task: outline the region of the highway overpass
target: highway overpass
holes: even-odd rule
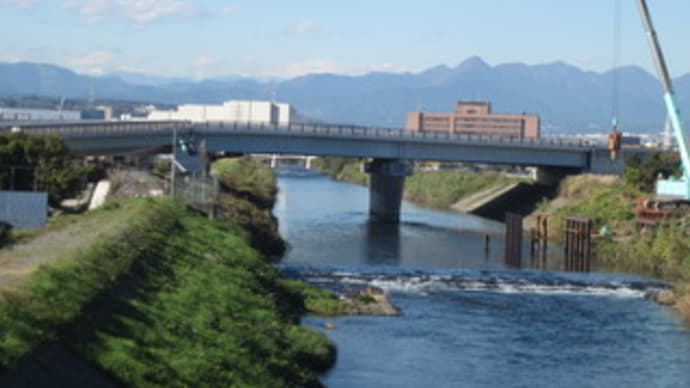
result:
[[[203,147],[209,152],[282,154],[355,157],[373,159],[369,171],[372,175],[372,214],[376,212],[374,202],[385,203],[386,213],[399,206],[403,178],[411,173],[410,161],[437,161],[494,164],[538,167],[546,180],[571,172],[620,173],[623,168],[623,156],[614,162],[609,159],[608,150],[595,147],[585,141],[546,138],[540,139],[509,138],[459,134],[409,132],[404,130],[371,128],[326,124],[300,124],[284,126],[254,125],[241,123],[213,122],[196,123],[179,121],[80,121],[48,123],[0,123],[0,131],[20,130],[29,133],[52,133],[62,136],[73,153],[88,155],[127,153],[139,150],[156,151],[170,149],[174,137],[191,147]],[[389,203],[396,195],[398,200]]]

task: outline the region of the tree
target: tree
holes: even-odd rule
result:
[[[639,155],[631,155],[626,160],[626,167],[624,173],[625,182],[642,191],[650,193],[654,191],[657,179],[661,176],[665,178],[673,176],[679,176],[682,174],[679,156],[676,152],[653,152],[648,159],[642,160]]]
[[[31,135],[24,133],[7,133],[0,135],[0,189],[26,190],[30,191],[36,189],[48,191],[49,197],[49,203],[53,206],[58,205],[62,199],[72,196],[80,191],[87,177],[93,171],[92,167],[77,164],[61,138],[55,135]]]

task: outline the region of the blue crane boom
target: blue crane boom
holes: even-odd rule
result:
[[[658,180],[656,189],[658,196],[678,198],[685,200],[690,200],[690,155],[687,153],[690,148],[687,134],[685,133],[680,111],[677,104],[672,83],[659,41],[651,19],[650,13],[647,5],[646,0],[637,0],[637,2],[643,25],[646,32],[657,72],[661,81],[664,93],[664,99],[669,120],[674,132],[677,142],[682,164],[683,175],[680,179]]]

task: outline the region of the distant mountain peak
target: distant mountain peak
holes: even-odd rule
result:
[[[481,58],[482,57],[477,56],[473,56],[468,58],[459,65],[458,65],[456,69],[465,71],[490,69],[492,67]]]
[[[27,63],[0,63],[0,97],[28,95],[87,99],[92,93],[98,98],[171,104],[190,103],[218,103],[231,99],[265,99],[277,94],[279,99],[290,103],[303,113],[326,121],[397,127],[404,125],[405,114],[419,106],[429,111],[447,111],[457,99],[478,98],[491,99],[497,112],[534,112],[541,115],[545,131],[585,131],[589,128],[606,128],[610,120],[611,72],[591,72],[560,61],[537,64],[509,63],[490,65],[475,55],[456,66],[434,66],[418,73],[372,73],[360,76],[329,74],[307,75],[293,79],[265,82],[250,78],[238,77],[169,83],[176,80],[153,75],[125,74],[132,82],[124,82],[121,78],[85,76],[51,64]],[[663,126],[665,110],[658,92],[659,84],[653,75],[636,66],[628,66],[615,70],[621,73],[621,120],[624,130],[654,130]],[[677,98],[684,107],[690,105],[690,74],[676,79]]]

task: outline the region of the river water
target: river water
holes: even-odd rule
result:
[[[426,210],[409,204],[404,205],[401,225],[397,227],[370,226],[367,221],[368,192],[366,188],[330,180],[321,176],[301,176],[284,172],[278,178],[280,193],[275,210],[282,234],[292,246],[280,267],[285,274],[338,290],[354,289],[369,284],[384,288],[403,313],[402,317],[344,317],[333,319],[306,317],[302,324],[321,330],[328,321],[336,326],[326,334],[338,345],[338,361],[334,368],[321,378],[330,387],[690,387],[690,333],[672,312],[644,298],[665,285],[644,278],[617,274],[578,274],[530,269],[527,262],[521,270],[503,264],[502,224],[472,216]],[[489,250],[484,248],[484,232],[491,235]],[[556,259],[550,269],[558,269],[561,264]]]

